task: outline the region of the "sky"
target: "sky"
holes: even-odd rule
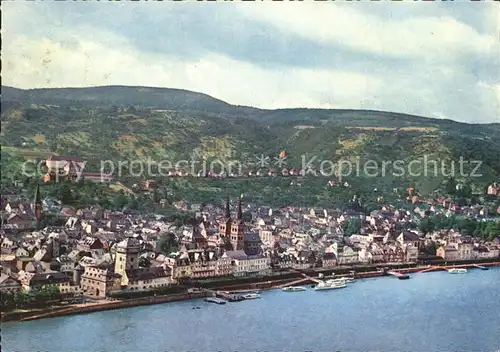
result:
[[[500,4],[489,2],[317,2],[224,2],[210,3],[190,2],[26,2],[2,2],[2,84],[19,88],[72,87],[107,85],[131,85],[178,88],[205,93],[232,104],[272,109],[299,107],[385,110],[474,123],[500,122]]]

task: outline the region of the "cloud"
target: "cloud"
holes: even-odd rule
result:
[[[443,60],[452,61],[456,59],[456,54],[491,55],[497,54],[498,44],[493,35],[482,34],[473,28],[449,16],[434,17],[414,16],[408,16],[403,19],[382,18],[365,12],[359,11],[353,6],[342,6],[327,4],[320,2],[292,3],[285,6],[273,2],[264,7],[254,3],[246,4],[237,8],[252,17],[257,21],[265,21],[285,30],[294,32],[298,36],[308,38],[322,44],[332,44],[348,47],[355,50],[386,56],[397,57],[410,57],[415,59],[427,61],[434,60]]]
[[[499,102],[498,43],[492,33],[498,28],[498,18],[479,10],[467,13],[448,6],[417,6],[418,11],[392,5],[388,7],[329,5],[323,3],[277,4],[182,4],[152,3],[144,4],[102,3],[39,3],[6,3],[3,9],[3,84],[22,88],[107,85],[135,85],[180,88],[203,92],[233,104],[270,108],[303,107],[376,109],[475,122],[494,122],[498,120]]]
[[[317,107],[329,108],[340,105],[348,99],[354,103],[359,95],[368,94],[372,90],[381,88],[381,81],[376,78],[356,73],[332,70],[315,70],[296,68],[285,73],[261,68],[214,53],[209,54],[202,59],[188,62],[178,60],[174,57],[138,52],[125,40],[108,33],[102,34],[106,39],[98,40],[82,33],[71,41],[33,40],[27,37],[17,37],[15,44],[5,46],[4,73],[3,80],[5,84],[23,88],[36,87],[46,87],[110,85],[129,85],[162,86],[206,92],[214,96],[223,98],[233,104],[257,106],[267,108],[277,108],[290,106]]]

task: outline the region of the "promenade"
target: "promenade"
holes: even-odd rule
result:
[[[213,290],[203,288],[203,289],[192,292],[159,296],[154,296],[112,301],[104,300],[100,300],[93,302],[51,307],[34,311],[17,311],[2,313],[1,322],[16,321],[25,321],[71,315],[97,312],[146,305],[150,305],[184,300],[204,298]],[[234,293],[255,290],[266,290],[279,288],[299,283],[314,282],[318,280],[311,276],[310,269],[307,274],[297,271],[296,273],[299,277],[283,279],[278,278],[270,280],[257,282],[250,282],[242,284],[231,284],[231,280],[224,286],[218,287],[216,291],[222,291]],[[402,268],[397,269],[398,272],[403,274],[410,273],[422,273],[441,270],[446,270],[452,268],[480,269],[477,263],[470,263],[470,264],[422,266],[416,266],[404,269]],[[384,271],[379,270],[373,271],[354,272],[354,278],[367,278],[380,277],[388,274]],[[500,266],[500,261],[496,261],[484,263],[481,261],[480,266],[487,267]],[[317,273],[326,270],[313,270]]]

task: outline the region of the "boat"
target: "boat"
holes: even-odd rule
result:
[[[242,296],[245,300],[254,299],[258,299],[262,297],[259,294],[255,293],[249,293]]]
[[[306,291],[306,288],[301,286],[289,286],[282,288],[283,293],[284,292],[297,292]]]
[[[332,279],[326,281],[327,284],[345,284],[353,282],[354,280],[353,278],[343,277],[342,278]]]
[[[406,273],[404,274],[400,274],[398,277],[399,280],[405,280],[410,279],[410,275]]]
[[[325,290],[338,289],[347,287],[348,286],[344,283],[336,282],[320,282],[314,289],[317,291],[321,290]]]
[[[447,271],[452,274],[461,274],[469,272],[466,270],[468,269],[462,268],[451,268],[453,269],[448,269]]]
[[[225,304],[228,302],[224,300],[219,298],[213,297],[209,297],[204,299],[205,303],[206,302],[218,304]]]
[[[229,302],[240,302],[245,300],[246,298],[245,299],[244,295],[232,295],[234,296],[230,296],[226,298]]]

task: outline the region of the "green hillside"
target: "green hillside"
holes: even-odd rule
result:
[[[122,161],[140,160],[169,161],[174,164],[178,160],[218,159],[225,163],[237,160],[247,169],[257,169],[257,155],[269,156],[269,168],[281,151],[286,151],[286,168],[301,168],[303,158],[309,161],[312,157],[317,168],[324,159],[337,164],[340,160],[363,163],[370,159],[377,162],[401,160],[405,163],[426,156],[429,160],[458,161],[461,156],[466,160],[481,160],[480,176],[472,179],[460,176],[456,178],[472,182],[477,189],[482,189],[489,183],[500,178],[500,124],[477,125],[381,111],[300,109],[265,110],[233,106],[204,94],[172,89],[133,87],[102,87],[23,90],[2,86],[1,136],[2,154],[40,160],[51,153],[62,155],[76,155],[88,160],[86,171],[97,171],[102,160]],[[365,172],[349,177],[349,182],[365,187],[391,189],[396,186],[416,185],[428,193],[441,185],[446,176],[393,176],[389,165],[385,174],[367,181]],[[475,165],[466,165],[465,172],[470,173]]]

